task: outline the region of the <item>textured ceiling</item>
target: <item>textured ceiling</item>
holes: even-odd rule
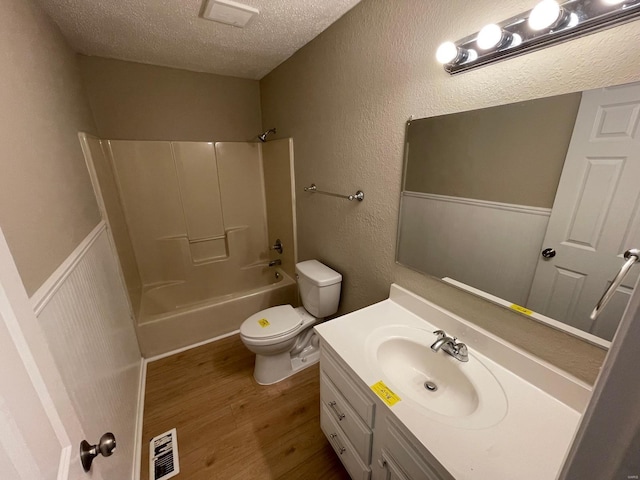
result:
[[[361,0],[242,0],[242,3],[260,9],[260,14],[246,28],[242,29],[203,19],[201,15],[204,10],[205,0],[36,0],[59,26],[72,47],[80,53],[145,63],[246,78],[260,79],[324,30]]]

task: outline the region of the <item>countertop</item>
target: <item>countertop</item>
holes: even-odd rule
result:
[[[438,421],[437,415],[425,415],[424,411],[411,402],[402,400],[390,407],[385,406],[457,480],[516,479],[544,480],[556,478],[591,393],[589,386],[554,367],[510,345],[493,335],[396,285],[392,285],[389,299],[314,327],[322,340],[344,361],[367,387],[382,380],[395,392],[393,378],[386,378],[367,347],[367,340],[371,332],[382,327],[399,325],[432,331],[440,328],[467,344],[472,361],[480,361],[490,371],[500,384],[507,399],[507,411],[503,419],[494,425],[482,428],[466,428],[460,425],[453,426]]]

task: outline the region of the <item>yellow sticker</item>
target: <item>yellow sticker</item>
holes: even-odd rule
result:
[[[392,406],[398,402],[402,399],[387,387],[381,380],[370,387],[388,406]]]
[[[512,304],[510,307],[510,308],[515,310],[526,315],[531,315],[534,313],[533,311],[526,308],[518,305],[516,304]]]
[[[263,328],[264,328],[270,325],[270,324],[266,318],[261,318],[263,319],[258,320],[258,324]]]

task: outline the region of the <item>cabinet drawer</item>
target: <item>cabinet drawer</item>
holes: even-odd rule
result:
[[[353,446],[349,441],[344,433],[337,424],[332,415],[324,404],[321,407],[320,421],[322,430],[327,438],[349,474],[353,480],[370,480],[371,476],[371,471],[362,461]]]
[[[398,426],[391,422],[387,422],[388,429],[383,442],[385,455],[388,454],[388,458],[397,470],[399,470],[405,475],[408,480],[454,480],[452,476],[446,471],[432,455],[425,451],[418,452]]]
[[[341,428],[349,439],[365,464],[369,464],[371,457],[372,432],[363,422],[347,401],[340,393],[325,374],[321,371],[320,376],[320,396],[322,404]]]
[[[375,407],[374,401],[366,396],[355,384],[355,381],[350,378],[332,357],[326,349],[322,349],[320,363],[321,369],[357,413],[367,426],[373,428],[373,423]]]

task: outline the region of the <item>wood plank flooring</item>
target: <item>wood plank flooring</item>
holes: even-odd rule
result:
[[[149,439],[176,427],[181,471],[176,480],[241,480],[258,479],[289,480],[304,479],[349,480],[348,475],[320,429],[319,418],[319,369],[317,364],[273,386],[259,386],[253,378],[254,355],[245,348],[237,335],[153,362],[148,364],[144,413],[141,471],[141,480],[149,480]]]

